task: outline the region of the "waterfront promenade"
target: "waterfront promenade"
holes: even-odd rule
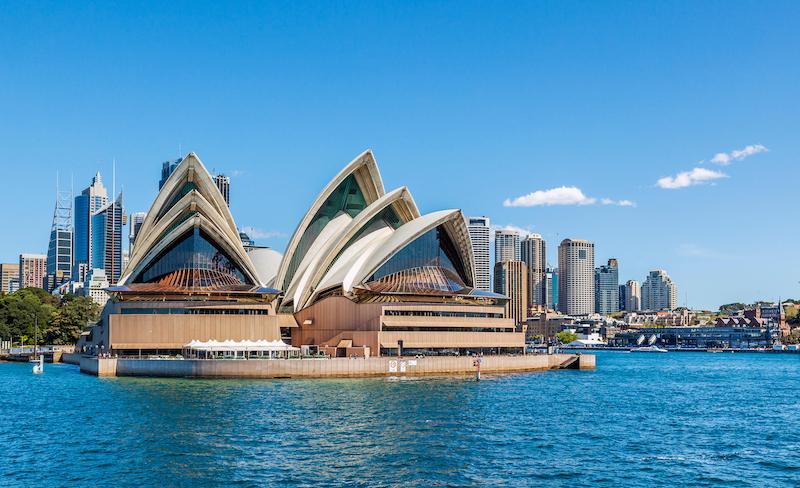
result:
[[[477,370],[472,356],[343,358],[317,359],[221,360],[165,359],[143,359],[80,357],[72,355],[67,358],[69,362],[78,362],[82,373],[106,377],[121,376],[224,378],[318,378],[437,375],[475,375]],[[530,354],[517,356],[482,356],[480,370],[484,373],[498,373],[544,371],[558,369],[578,369],[587,370],[595,368],[595,356],[590,354]]]

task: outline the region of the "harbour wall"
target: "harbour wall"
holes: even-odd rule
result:
[[[203,378],[323,378],[440,375],[476,375],[473,357],[443,357],[397,357],[306,359],[240,360],[123,359],[84,357],[80,359],[81,372],[98,376],[192,377]],[[480,368],[482,373],[499,373],[537,371],[556,369],[595,369],[595,355],[579,354],[530,354],[523,356],[483,356]]]

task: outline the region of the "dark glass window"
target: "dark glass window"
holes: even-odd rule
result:
[[[288,288],[294,274],[308,251],[325,226],[342,211],[353,217],[362,211],[366,206],[365,198],[354,176],[351,174],[336,188],[316,213],[300,239],[289,264],[283,285],[284,289]]]
[[[392,204],[379,212],[374,216],[357,231],[342,248],[328,267],[328,271],[339,258],[352,244],[356,242],[365,235],[387,226],[396,229],[404,223],[397,214]]]
[[[210,287],[223,285],[246,284],[251,284],[239,267],[231,260],[229,256],[213,243],[205,233],[199,229],[195,228],[187,233],[166,250],[148,266],[142,272],[133,282],[138,283],[146,283],[159,282],[185,287]]]
[[[414,268],[437,267],[444,270],[449,279],[460,281],[455,288],[463,288],[467,282],[465,267],[451,238],[443,227],[440,226],[421,235],[398,252],[379,268],[367,281],[370,282]]]

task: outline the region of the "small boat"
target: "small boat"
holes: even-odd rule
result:
[[[41,354],[37,359],[29,361],[34,364],[32,369],[32,373],[35,374],[42,374],[44,371],[44,358]]]
[[[652,346],[647,346],[634,348],[630,349],[630,352],[650,352],[665,353],[669,351],[667,350],[654,345],[650,345]]]

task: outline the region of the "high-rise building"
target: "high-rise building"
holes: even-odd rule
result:
[[[619,311],[619,292],[618,269],[618,263],[616,259],[611,258],[606,265],[602,265],[595,269],[595,312],[603,315],[607,315]]]
[[[628,280],[625,285],[625,292],[624,296],[625,304],[625,310],[629,312],[641,311],[641,287],[639,282],[635,280]]]
[[[56,188],[56,199],[48,249],[46,267],[46,279],[45,290],[51,291],[72,278],[73,256],[73,235],[72,192],[62,191]]]
[[[249,248],[252,248],[256,246],[256,244],[254,240],[245,232],[240,230],[239,233],[239,237],[242,243],[246,250]]]
[[[594,243],[584,240],[564,239],[559,246],[558,251],[558,302],[559,310],[569,315],[587,315],[594,312],[594,297],[595,293],[594,278]]]
[[[547,302],[546,273],[546,257],[545,242],[539,234],[530,234],[520,243],[520,250],[521,260],[527,265],[527,291],[528,295],[527,302],[527,307],[546,306]]]
[[[19,281],[19,263],[2,263],[0,266],[0,293],[11,293],[16,290],[12,290],[12,280],[18,288]]]
[[[495,231],[495,263],[506,261],[520,261],[520,233],[516,231],[500,229]]]
[[[558,309],[558,284],[558,268],[548,268],[546,273],[547,287],[547,308],[553,310]]]
[[[618,299],[619,297],[618,304],[618,310],[622,311],[626,310],[625,304],[626,305],[625,297],[626,285],[621,283],[618,287]]]
[[[677,288],[665,270],[652,270],[648,275],[641,287],[641,295],[642,309],[651,311],[672,310],[676,308],[677,304]]]
[[[131,214],[130,213],[129,236],[129,252],[132,253],[139,230],[144,222],[147,215],[147,212],[136,212]]]
[[[230,207],[230,177],[223,174],[219,174],[214,177],[215,184],[221,193],[226,204]]]
[[[46,264],[47,256],[42,254],[21,254],[19,258],[19,288],[26,288],[31,287],[40,288],[44,288],[46,272]]]
[[[170,160],[162,162],[161,178],[159,182],[159,191],[163,187],[166,181],[181,161],[183,159],[178,159],[174,160]]]
[[[504,295],[509,298],[505,306],[505,317],[514,319],[519,328],[527,320],[527,267],[525,263],[521,261],[503,261],[495,264],[494,269],[494,292]]]
[[[468,217],[468,226],[472,247],[475,265],[474,271],[475,277],[475,288],[484,291],[492,291],[492,282],[490,264],[490,221],[488,217]]]
[[[108,193],[102,182],[99,171],[93,179],[91,185],[83,190],[81,194],[75,197],[74,203],[74,246],[73,279],[77,281],[83,281],[87,272],[92,268],[92,216],[108,204]]]
[[[126,219],[122,200],[122,193],[120,193],[115,201],[105,206],[92,217],[92,261],[96,268],[103,269],[111,283],[117,283],[122,272],[122,234]]]
[[[81,295],[89,297],[102,308],[105,306],[109,298],[109,294],[105,291],[110,285],[105,272],[103,269],[93,269],[87,276],[87,278],[80,290]]]

